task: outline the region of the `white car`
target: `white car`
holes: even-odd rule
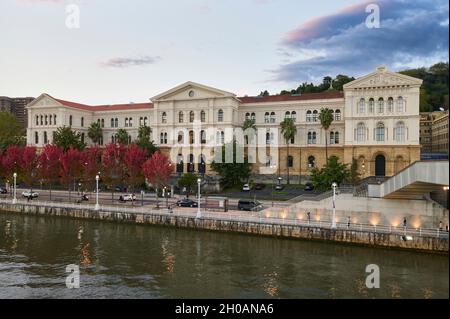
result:
[[[38,197],[39,195],[39,193],[30,191],[24,191],[22,194],[23,197],[26,198],[33,199]]]
[[[122,195],[119,197],[119,201],[124,202],[130,201],[134,201],[136,200],[136,196],[133,194],[124,194],[126,195]]]
[[[243,185],[242,191],[243,191],[247,192],[251,190],[250,189],[249,183],[248,185],[247,183]]]

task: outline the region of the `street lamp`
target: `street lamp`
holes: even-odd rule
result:
[[[13,174],[14,182],[14,195],[12,203],[15,204],[17,203],[17,184],[16,186],[17,180],[17,173],[15,173]]]
[[[100,176],[98,175],[97,174],[95,178],[96,180],[96,201],[95,210],[99,210],[100,209],[99,202],[99,182]]]
[[[333,190],[333,209],[332,224],[332,228],[335,229],[336,227],[336,204],[335,206],[336,193],[337,183],[333,182],[332,186]]]
[[[198,203],[197,216],[195,217],[200,218],[201,218],[200,202],[200,198],[201,194],[200,195],[201,185],[201,179],[199,178],[197,179],[198,189]]]
[[[274,191],[275,177],[275,173],[276,171],[273,174],[273,182],[271,183],[272,185],[272,190],[271,194],[272,200],[272,207],[274,207]],[[270,167],[272,170],[276,170],[277,167],[276,165],[270,165]]]

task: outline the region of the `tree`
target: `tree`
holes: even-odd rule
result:
[[[168,185],[169,178],[173,171],[173,166],[168,157],[164,155],[159,152],[157,152],[152,155],[152,157],[145,162],[143,166],[144,175],[147,181],[156,188],[157,207],[159,207],[158,194],[158,189]]]
[[[187,198],[189,198],[189,194],[190,195],[193,188],[197,185],[197,181],[198,177],[196,174],[190,173],[185,173],[178,181],[178,186],[181,187],[185,187],[186,189]]]
[[[221,184],[225,187],[230,187],[241,184],[243,181],[247,181],[250,175],[251,169],[251,165],[248,161],[248,157],[244,155],[241,159],[237,158],[237,154],[244,154],[241,145],[237,145],[236,141],[232,141],[234,142],[223,145],[221,151],[216,149],[216,158],[211,164],[211,168],[221,176]],[[226,152],[232,152],[232,159],[230,163],[226,163]],[[217,157],[221,155],[221,159]]]
[[[52,144],[47,144],[41,153],[38,158],[38,177],[49,185],[50,193],[49,191],[50,201],[52,198],[52,185],[58,182],[60,178],[60,174],[61,168],[60,159],[62,155],[63,151],[59,146]]]
[[[2,164],[4,172],[4,177],[8,176],[12,177],[14,173],[17,173],[20,181],[22,175],[22,166],[23,152],[24,148],[16,145],[10,145],[6,150],[3,156],[2,160]]]
[[[119,129],[116,134],[117,142],[117,143],[125,145],[128,145],[130,140],[130,137],[128,133],[125,129]]]
[[[69,191],[69,201],[71,198],[71,186],[75,184],[77,181],[81,180],[83,168],[83,165],[81,159],[81,154],[79,150],[70,146],[69,149],[61,155],[60,159],[61,165],[61,170],[60,174],[61,182],[67,186]]]
[[[333,182],[336,182],[338,185],[345,181],[348,181],[350,178],[350,171],[347,164],[343,164],[339,162],[339,158],[335,156],[331,156],[328,160],[326,165],[322,169],[314,168],[311,172],[311,180],[316,189],[323,190],[330,190]]]
[[[25,130],[14,115],[8,112],[0,112],[0,152],[4,150],[11,145],[23,146],[27,143],[24,137],[25,133]]]
[[[281,128],[281,132],[286,143],[287,147],[287,161],[286,159],[287,167],[287,183],[290,184],[289,159],[290,154],[289,149],[289,145],[292,139],[294,139],[297,133],[297,129],[294,120],[291,118],[285,118],[281,124],[280,123]]]
[[[98,144],[103,138],[103,130],[99,122],[93,122],[90,126],[88,130],[88,136],[92,141],[93,143]]]
[[[321,111],[319,115],[320,122],[322,127],[325,131],[325,141],[326,149],[325,147],[326,155],[326,159],[328,162],[328,137],[327,132],[332,123],[334,119],[334,118],[333,114],[331,110],[327,108],[323,108],[325,109],[321,109]]]
[[[358,171],[357,159],[356,161],[355,157],[352,161],[352,163],[350,169],[350,182],[354,185],[358,182],[360,178],[360,174]]]
[[[138,132],[137,145],[141,148],[146,150],[147,152],[147,156],[150,157],[155,153],[158,149],[154,143],[150,138],[151,134],[151,128],[147,126],[140,126]]]
[[[80,160],[83,166],[83,170],[82,179],[84,186],[84,188],[92,191],[96,185],[96,181],[95,177],[98,175],[102,168],[102,152],[99,146],[95,145],[85,149],[81,152],[80,156]]]
[[[144,183],[144,177],[142,167],[145,162],[147,158],[147,151],[141,148],[135,144],[131,144],[127,147],[124,158],[124,162],[126,169],[126,174],[125,178],[128,186],[131,186],[131,188],[134,192],[136,187]]]
[[[122,182],[123,182],[125,169],[124,159],[126,147],[122,144],[109,143],[105,148],[102,155],[102,163],[103,171],[101,175],[103,181],[111,188],[112,196],[112,202],[114,199],[114,195],[115,187]]]
[[[54,133],[54,144],[62,148],[65,152],[72,148],[79,150],[80,150],[84,149],[86,145],[82,142],[81,138],[81,134],[74,131],[69,127],[63,126],[65,127],[59,127]]]
[[[28,147],[28,146],[23,149],[22,159],[21,160],[21,164],[22,180],[30,187],[31,191],[36,180],[37,176],[38,158],[35,147]]]

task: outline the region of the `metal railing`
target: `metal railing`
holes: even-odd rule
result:
[[[166,208],[160,209],[156,209],[146,206],[125,206],[100,205],[99,210],[96,210],[93,204],[52,202],[46,201],[30,201],[18,199],[17,204],[32,206],[59,208],[70,208],[87,211],[95,211],[111,213],[154,215],[172,216],[188,218],[196,218],[197,210],[181,209],[170,209]],[[234,222],[244,222],[257,223],[265,225],[274,225],[304,227],[318,229],[333,229],[331,220],[313,220],[276,217],[270,217],[264,216],[262,212],[250,212],[246,213],[238,212],[214,212],[202,211],[202,219],[216,220]],[[427,228],[414,228],[398,226],[366,224],[362,223],[348,223],[337,222],[335,230],[343,230],[363,232],[389,234],[393,234],[401,236],[406,240],[410,237],[434,237],[448,239],[449,235],[448,231],[440,228],[433,229]],[[12,204],[12,200],[8,199],[0,198],[0,203]]]

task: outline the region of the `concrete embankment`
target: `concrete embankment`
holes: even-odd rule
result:
[[[51,216],[98,220],[116,222],[165,226],[203,230],[242,233],[283,238],[318,240],[329,242],[363,245],[373,247],[394,248],[444,254],[448,254],[448,237],[426,236],[412,236],[411,240],[405,240],[398,234],[337,229],[337,230],[297,225],[270,224],[251,221],[244,221],[206,218],[198,219],[192,216],[177,215],[162,213],[120,212],[96,211],[92,209],[42,206],[37,205],[0,203],[0,212],[8,212],[41,216]]]

